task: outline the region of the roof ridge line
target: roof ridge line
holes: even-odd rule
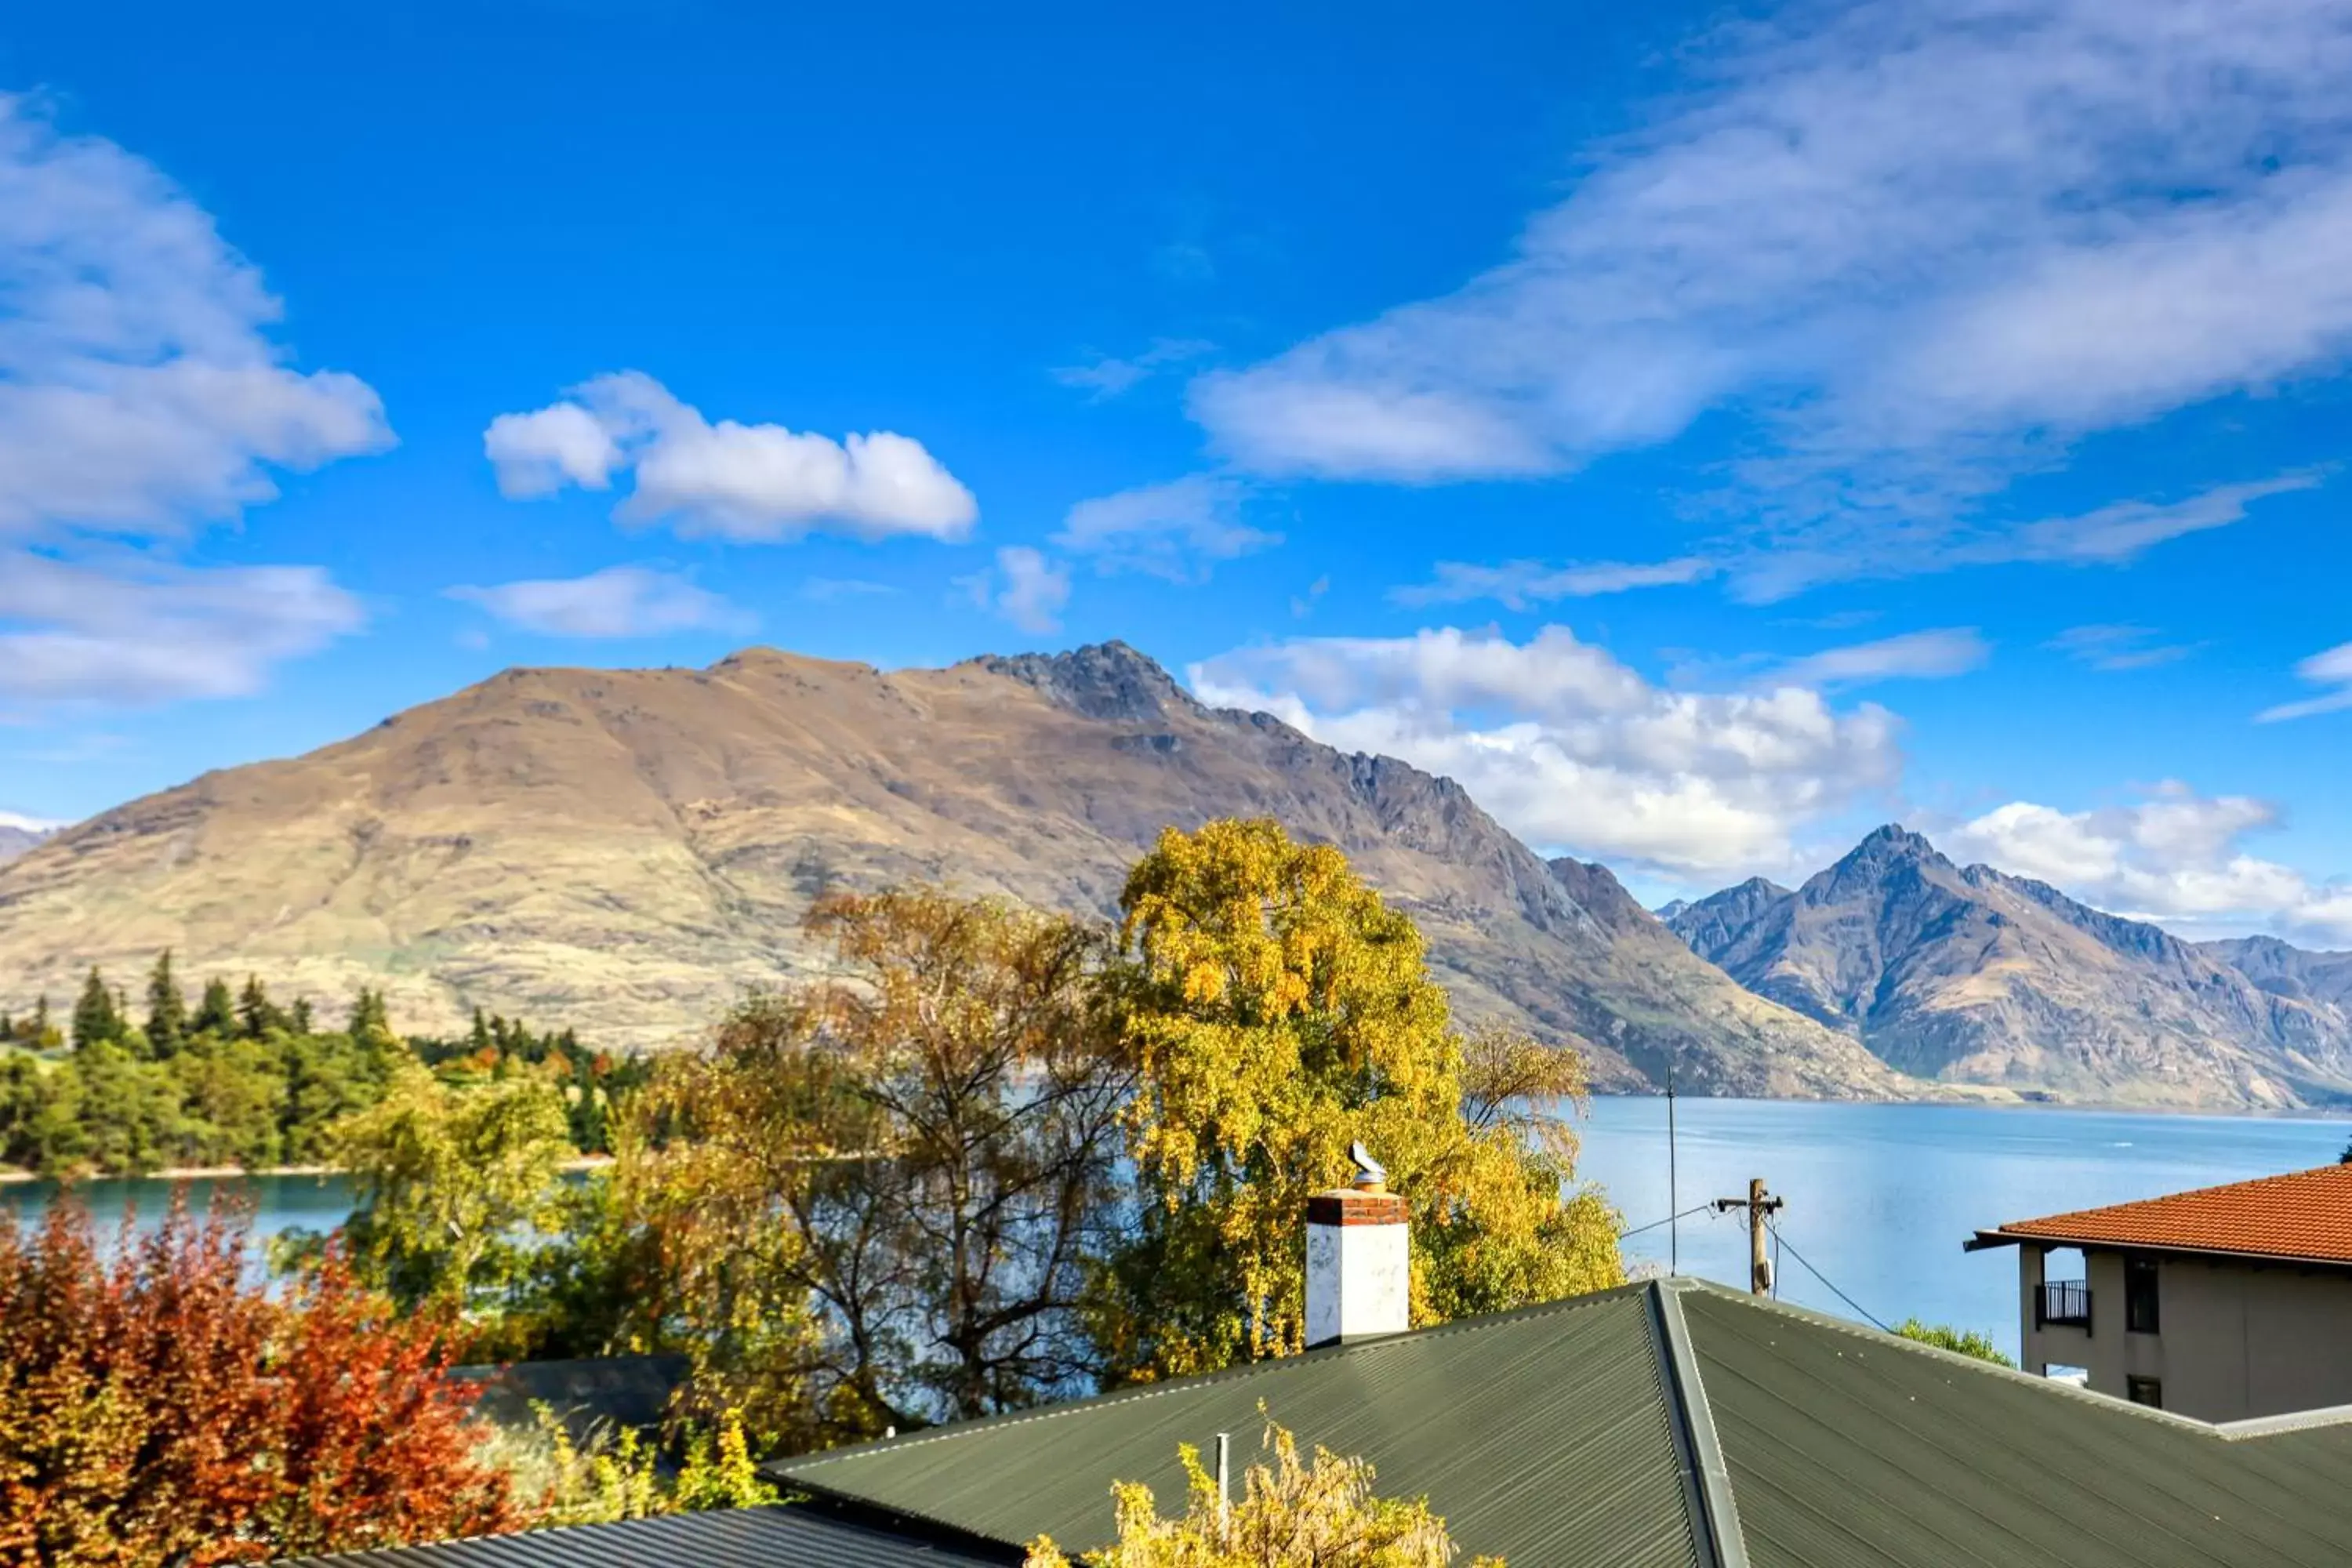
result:
[[[2054,1396],[2088,1404],[2118,1417],[2141,1419],[2223,1441],[2242,1441],[2274,1435],[2272,1430],[2232,1431],[2237,1427],[2297,1419],[2310,1426],[2352,1424],[2352,1405],[2225,1424],[2206,1422],[2161,1408],[2144,1405],[2063,1381],[2032,1373],[2020,1367],[2000,1364],[1774,1298],[1755,1296],[1696,1277],[1676,1277],[1678,1289],[1718,1297],[1754,1309],[1787,1317],[1885,1349],[1941,1362],[1972,1374],[2021,1383]]]
[[[1475,1314],[1417,1329],[1227,1366],[1209,1373],[1125,1386],[1094,1394],[986,1416],[955,1419],[892,1438],[875,1439],[764,1461],[759,1468],[765,1473],[807,1484],[799,1468],[859,1458],[869,1452],[899,1449],[968,1436],[983,1428],[991,1430],[1082,1414],[1108,1405],[1183,1392],[1194,1387],[1285,1372],[1319,1360],[1375,1352],[1383,1348],[1442,1335],[1479,1331],[1505,1321],[1571,1311],[1645,1290],[1646,1282],[1631,1283],[1496,1312]]]
[[[1649,1295],[1657,1337],[1662,1373],[1676,1442],[1685,1467],[1685,1479],[1693,1517],[1693,1538],[1702,1568],[1749,1568],[1730,1476],[1679,1299],[1689,1287],[1675,1277],[1660,1282]]]

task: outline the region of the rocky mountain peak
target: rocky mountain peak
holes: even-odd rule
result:
[[[969,666],[1030,685],[1053,702],[1093,719],[1115,721],[1147,721],[1166,717],[1171,711],[1199,710],[1200,705],[1154,660],[1125,642],[1116,639],[1058,654],[986,655],[968,661]]]

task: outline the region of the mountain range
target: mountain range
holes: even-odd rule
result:
[[[802,933],[801,914],[822,889],[918,878],[1097,915],[1113,910],[1128,867],[1164,826],[1261,814],[1343,849],[1371,883],[1418,920],[1460,1016],[1508,1021],[1585,1049],[1601,1088],[1643,1088],[1673,1072],[1693,1092],[1888,1098],[1932,1092],[1881,1063],[1853,1035],[1750,992],[1681,942],[1600,866],[1540,858],[1506,832],[1455,784],[1385,757],[1344,754],[1265,714],[1209,709],[1135,649],[1112,642],[1055,656],[984,657],[945,668],[892,671],[752,648],[702,669],[515,668],[307,755],[215,772],[75,825],[0,869],[0,1002],[70,994],[91,963],[129,982],[168,946],[184,973],[261,974],[278,990],[332,999],[380,984],[404,1027],[449,1031],[478,1005],[616,1046],[656,1047],[689,1039],[737,994],[812,972],[824,958]]]
[[[1889,825],[1794,890],[1758,879],[1659,912],[1672,931],[1748,988],[1845,1034],[1904,1073],[1941,1082],[1999,1085],[2094,1101],[2182,1105],[2284,1107],[2352,1100],[2352,953],[2310,953],[2268,936],[2201,943],[2080,904],[2049,885],[1979,865],[1956,866],[1922,836]]]
[[[1339,752],[1267,714],[1205,707],[1147,657],[1119,643],[890,672],[754,647],[701,669],[514,668],[307,755],[217,771],[18,847],[0,842],[0,1009],[70,996],[93,962],[127,984],[167,947],[185,974],[260,975],[279,992],[335,1003],[362,985],[382,986],[404,1027],[453,1032],[477,1005],[628,1048],[688,1042],[737,995],[814,973],[825,962],[800,919],[822,890],[919,879],[1096,916],[1113,911],[1128,868],[1161,828],[1229,816],[1273,816],[1298,837],[1337,844],[1382,895],[1415,916],[1459,1016],[1508,1022],[1584,1050],[1601,1089],[1679,1086],[1694,1093],[1881,1099],[2028,1097],[2122,1103],[2284,1107],[2352,1100],[2352,953],[2309,952],[2267,936],[2196,944],[1985,866],[1955,866],[1921,836],[1887,826],[1796,889],[1759,879],[1652,914],[1601,865],[1537,857],[1454,784],[1391,758]]]

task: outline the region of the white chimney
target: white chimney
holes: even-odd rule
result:
[[[1404,1332],[1410,1326],[1410,1215],[1405,1200],[1385,1191],[1384,1173],[1358,1146],[1355,1152],[1361,1173],[1353,1187],[1315,1194],[1308,1198],[1307,1237],[1306,1342],[1308,1348]]]

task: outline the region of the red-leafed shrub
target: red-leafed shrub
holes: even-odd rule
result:
[[[187,1568],[493,1531],[522,1522],[505,1475],[484,1461],[468,1412],[475,1390],[446,1380],[449,1349],[441,1323],[425,1315],[402,1320],[332,1260],[278,1300],[247,1274],[243,1216],[194,1218],[177,1206],[161,1229],[103,1248],[86,1209],[60,1200],[37,1229],[0,1221],[0,1563]]]

